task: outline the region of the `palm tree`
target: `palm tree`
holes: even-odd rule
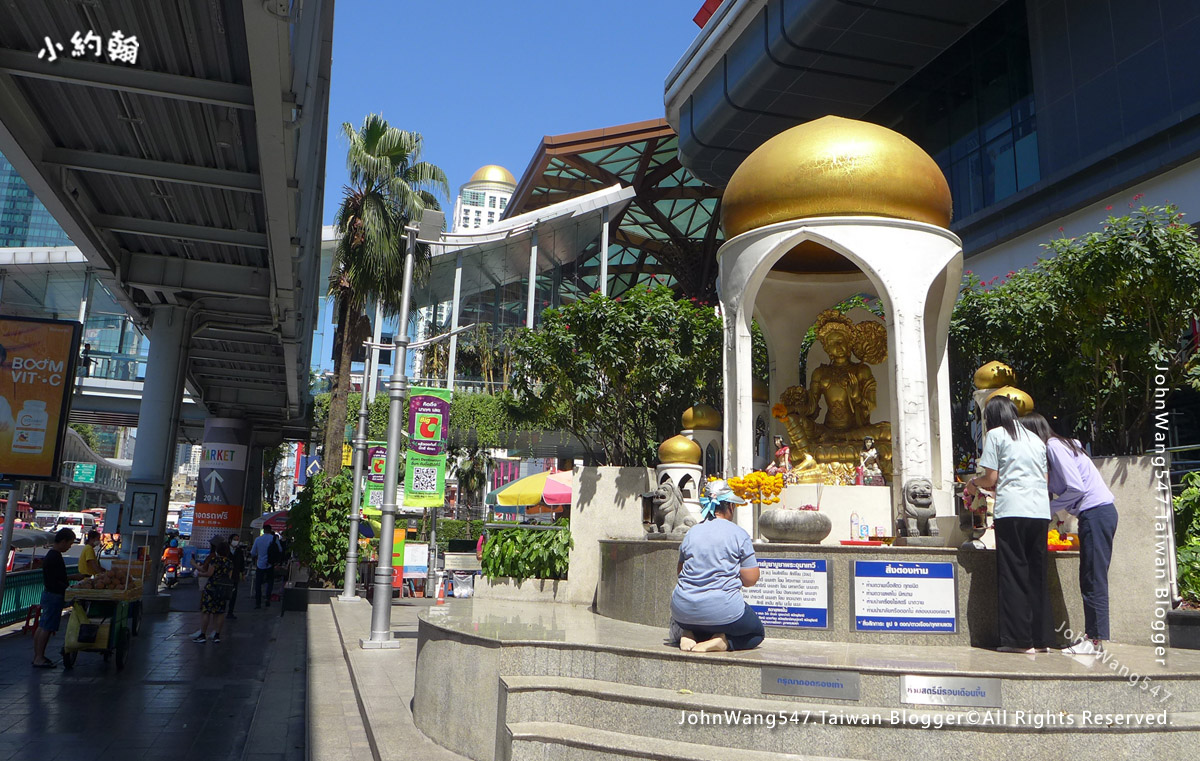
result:
[[[488,470],[495,467],[495,461],[489,450],[478,446],[459,447],[450,454],[453,465],[453,475],[457,478],[459,489],[459,502],[466,508],[469,517],[477,498],[481,498],[481,493],[485,486]]]
[[[351,360],[354,347],[364,341],[365,307],[377,299],[389,315],[399,311],[403,287],[404,228],[408,221],[419,217],[424,208],[441,209],[433,190],[449,196],[449,187],[443,170],[421,159],[422,135],[391,127],[380,115],[370,114],[357,131],[348,121],[341,130],[348,143],[347,164],[349,176],[335,220],[338,236],[330,277],[329,294],[337,306],[337,327],[334,339],[334,380],[324,441],[327,471],[336,472],[344,439]],[[418,246],[418,260],[426,266],[429,250],[424,245]]]

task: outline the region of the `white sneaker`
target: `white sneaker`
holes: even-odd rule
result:
[[[1061,652],[1067,655],[1097,655],[1103,652],[1103,648],[1100,640],[1090,639],[1083,639],[1073,645],[1063,649]]]
[[[201,634],[191,638],[191,641],[195,643],[202,644],[207,642],[205,635],[201,633]]]
[[[190,635],[191,639],[201,638],[205,636],[205,632],[202,630],[197,630]]]

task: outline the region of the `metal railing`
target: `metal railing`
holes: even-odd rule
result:
[[[44,586],[42,569],[25,570],[7,574],[5,579],[3,599],[0,603],[0,626],[5,626],[24,621],[31,607],[40,603]],[[78,566],[67,566],[68,575],[78,573]]]

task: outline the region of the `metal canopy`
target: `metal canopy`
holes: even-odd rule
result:
[[[188,382],[211,414],[244,417],[268,436],[307,431],[309,352],[319,290],[319,212],[323,191],[333,13],[333,0],[216,0],[206,3],[163,3],[159,0],[110,0],[101,4],[62,0],[0,6],[0,148],[83,253],[95,273],[154,340],[149,318],[154,305],[186,306],[190,327]],[[93,31],[105,40],[116,30],[139,39],[135,64],[92,55],[72,57],[72,34]],[[38,59],[47,37],[65,48]]]
[[[545,137],[521,179],[507,207],[506,215],[515,215],[615,184],[634,190],[633,200],[621,213],[610,216],[609,295],[619,295],[630,288],[655,282],[676,287],[686,295],[706,296],[715,277],[715,253],[722,240],[719,225],[720,191],[700,181],[679,163],[677,136],[665,120],[658,119],[584,132]],[[600,255],[596,248],[580,262],[577,274],[585,292],[596,289]]]
[[[523,281],[528,274],[533,232],[537,232],[537,271],[542,274],[556,265],[574,263],[599,233],[603,210],[608,209],[610,218],[621,215],[633,197],[633,188],[614,186],[504,219],[472,234],[442,234],[441,241],[447,245],[433,247],[428,281],[415,291],[413,306],[418,308],[451,301],[458,256],[462,257],[462,291],[464,297]]]
[[[918,4],[899,0],[726,0],[715,13],[665,81],[666,118],[679,134],[681,162],[705,181],[723,187],[744,158],[767,139],[795,125],[829,114],[853,118],[861,117],[1000,6],[1006,0],[926,0]]]

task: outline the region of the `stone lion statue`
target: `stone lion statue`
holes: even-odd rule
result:
[[[697,523],[684,503],[680,490],[671,481],[664,481],[655,491],[643,494],[643,498],[650,499],[652,503],[652,518],[656,530],[652,529],[649,535],[651,537],[664,538],[669,535],[674,536],[681,536]]]
[[[932,482],[925,478],[915,478],[904,484],[904,495],[905,501],[904,514],[899,521],[899,535],[908,537],[929,536],[934,537],[939,536],[932,496],[933,488]]]

